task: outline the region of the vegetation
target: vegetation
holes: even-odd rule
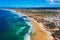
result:
[[[60,39],[60,31],[56,31],[51,35],[55,35],[53,36],[56,37]]]
[[[51,23],[48,25],[50,29],[53,28],[55,28],[56,27],[54,23]]]

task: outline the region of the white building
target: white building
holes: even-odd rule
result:
[[[58,20],[57,17],[53,16],[47,16],[42,19],[46,20],[44,21],[55,22],[55,20]]]

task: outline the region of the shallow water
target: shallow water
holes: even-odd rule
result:
[[[27,24],[23,18],[19,17],[19,15],[17,15],[16,13],[7,10],[0,10],[0,40],[24,40],[24,37],[26,33],[28,33],[28,31],[30,27],[30,25]],[[18,35],[15,33],[18,32]],[[21,28],[23,28],[22,30]],[[22,16],[22,15],[21,16]],[[19,30],[20,30],[20,31]],[[19,31],[19,32],[18,31]]]

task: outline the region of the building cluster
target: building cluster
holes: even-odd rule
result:
[[[50,23],[53,22],[54,23],[56,27],[60,26],[60,20],[58,16],[47,16],[43,18],[44,20],[50,22]]]

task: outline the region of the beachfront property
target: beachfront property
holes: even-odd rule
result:
[[[55,23],[55,24],[57,27],[60,26],[59,23],[60,25],[60,21],[58,17],[59,16],[46,16],[42,18],[46,21]]]

